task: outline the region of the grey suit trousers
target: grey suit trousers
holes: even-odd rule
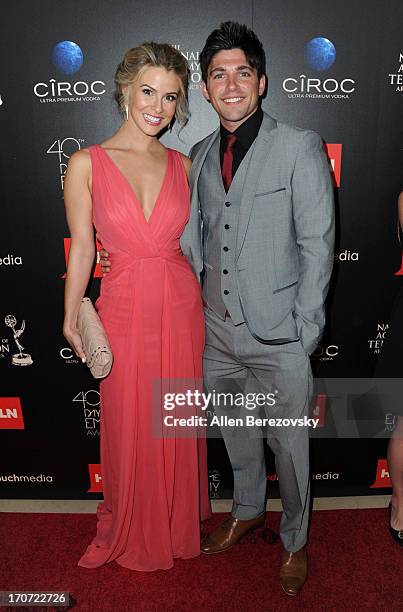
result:
[[[274,393],[275,405],[252,409],[237,408],[230,408],[221,405],[212,407],[218,417],[226,415],[230,417],[248,414],[269,418],[304,418],[307,414],[312,391],[312,376],[309,358],[299,341],[280,345],[268,345],[258,342],[251,334],[245,323],[235,326],[229,317],[224,322],[208,307],[205,311],[206,321],[206,343],[204,357],[204,380],[207,391],[249,394]],[[307,426],[295,426],[241,427],[234,425],[221,427],[222,433],[233,469],[234,477],[233,516],[240,519],[251,519],[265,511],[267,477],[264,453],[264,442],[265,438],[274,455],[283,507],[280,529],[280,536],[285,549],[292,552],[299,550],[307,541],[310,490],[309,469],[309,434]]]

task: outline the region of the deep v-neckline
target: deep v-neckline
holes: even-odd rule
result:
[[[105,149],[100,145],[96,145],[101,149],[103,153],[109,161],[112,166],[116,171],[126,185],[127,188],[133,199],[139,207],[139,211],[144,220],[147,225],[149,224],[154,214],[154,212],[159,202],[167,180],[169,170],[170,162],[170,149],[166,147],[167,153],[167,157],[165,171],[161,186],[155,201],[150,215],[147,219],[144,213],[144,210],[140,201],[133,187],[128,179],[116,163],[110,156]]]

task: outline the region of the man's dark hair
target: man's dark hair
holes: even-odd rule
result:
[[[244,24],[240,24],[236,22],[228,21],[223,23],[209,35],[203,48],[200,55],[200,63],[203,82],[207,83],[208,73],[208,68],[214,55],[223,50],[240,49],[244,52],[247,59],[252,68],[256,69],[258,78],[265,74],[266,65],[265,54],[262,44],[254,32]]]

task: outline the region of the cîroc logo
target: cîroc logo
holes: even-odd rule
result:
[[[336,50],[334,45],[329,39],[322,37],[317,37],[312,39],[306,44],[305,51],[305,58],[309,66],[317,71],[321,71],[329,69],[336,59]]]
[[[88,102],[99,101],[106,90],[105,82],[100,80],[96,80],[89,82],[82,80],[68,80],[62,81],[52,77],[47,81],[35,83],[33,89],[34,95],[43,103],[78,102]],[[81,48],[74,41],[61,41],[54,46],[51,55],[52,64],[58,72],[69,77],[79,71],[83,64],[83,54]]]
[[[325,78],[301,74],[297,76],[288,77],[283,80],[282,86],[283,90],[289,98],[324,99],[349,99],[350,95],[355,91],[355,81],[351,78],[338,79],[333,77]],[[336,59],[336,49],[333,43],[328,39],[324,37],[316,37],[307,42],[304,55],[307,65],[316,72],[322,72],[329,69],[334,63]]]
[[[62,41],[56,44],[52,52],[52,62],[57,69],[62,73],[68,75],[75,73],[81,68],[83,61],[83,54],[81,49],[74,41]]]
[[[338,356],[339,352],[339,347],[336,345],[318,345],[311,355],[312,358],[321,361],[332,361]]]
[[[72,363],[77,364],[82,362],[75,356],[75,355],[73,351],[70,347],[64,347],[60,350],[59,354],[66,364],[70,364]]]
[[[14,315],[7,315],[5,318],[5,324],[12,329],[15,343],[16,343],[19,352],[12,356],[12,364],[19,366],[25,366],[32,365],[33,361],[31,356],[27,353],[23,353],[24,348],[19,340],[25,329],[25,320],[23,320],[20,328],[16,330],[17,321]]]

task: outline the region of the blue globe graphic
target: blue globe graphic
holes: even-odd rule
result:
[[[329,39],[322,37],[317,37],[312,39],[306,44],[305,53],[305,58],[308,64],[314,69],[318,71],[322,71],[328,69],[334,62],[336,58],[336,49],[333,43]]]
[[[81,48],[75,43],[71,41],[61,41],[54,46],[52,53],[52,61],[55,67],[62,73],[67,75],[75,73],[81,68],[83,61],[83,54]]]

